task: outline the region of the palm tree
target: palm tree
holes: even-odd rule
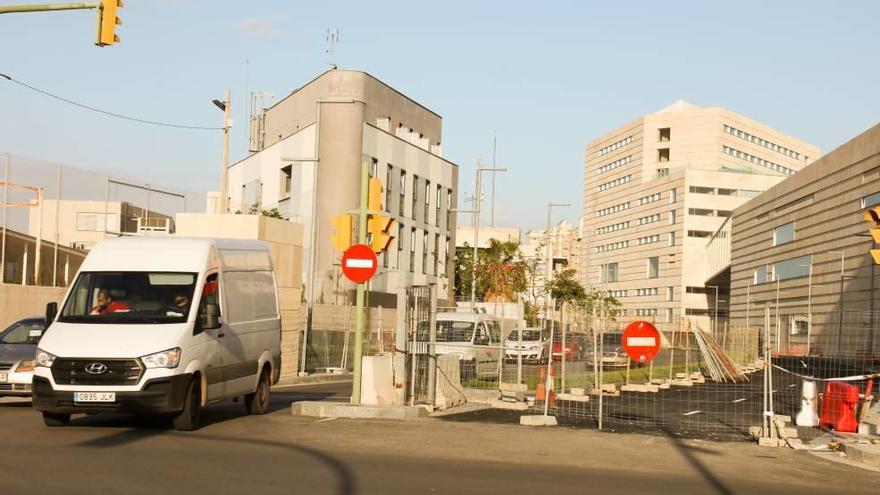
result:
[[[519,249],[519,241],[502,241],[495,239],[490,239],[490,245],[479,257],[477,274],[478,282],[477,286],[486,300],[505,301],[511,301],[516,299],[517,294],[525,290],[527,285],[526,280],[526,263]]]

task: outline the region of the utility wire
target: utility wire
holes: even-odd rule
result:
[[[95,112],[122,119],[150,125],[182,129],[197,130],[223,130],[223,127],[215,127],[201,126],[185,125],[154,121],[142,119],[104,110],[77,102],[68,99],[51,93],[45,90],[32,86],[21,81],[17,80],[6,74],[0,72],[0,77],[19,85],[44,95],[75,106]]]

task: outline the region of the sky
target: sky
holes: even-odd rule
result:
[[[497,137],[496,163],[509,170],[496,178],[495,225],[528,228],[544,226],[547,201],[572,203],[570,208],[554,209],[554,220],[577,221],[583,201],[583,162],[586,143],[606,131],[682,99],[700,106],[723,106],[829,151],[880,121],[880,29],[880,1],[638,1],[447,1],[434,3],[338,1],[125,0],[117,46],[94,47],[94,12],[79,11],[1,15],[0,22],[0,72],[72,100],[143,119],[198,126],[222,126],[222,113],[210,103],[230,85],[233,93],[232,163],[247,155],[248,93],[263,90],[282,97],[325,71],[328,63],[326,33],[329,28],[340,32],[333,59],[340,67],[368,72],[443,116],[443,156],[460,165],[460,195],[473,193],[475,161],[492,162],[493,135]],[[218,189],[222,147],[221,132],[155,127],[96,114],[51,99],[0,79],[0,150],[200,192]],[[5,0],[4,4],[33,2]]]

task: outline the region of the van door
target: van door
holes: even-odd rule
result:
[[[224,351],[222,347],[222,341],[228,329],[225,312],[226,307],[220,303],[221,299],[221,290],[219,277],[217,271],[206,275],[199,303],[196,325],[200,325],[203,317],[207,312],[208,304],[216,305],[220,310],[219,325],[215,328],[202,328],[199,334],[195,337],[199,358],[205,369],[207,388],[206,402],[222,398],[225,394],[225,387],[223,377],[224,357]]]
[[[473,346],[476,365],[476,374],[480,377],[484,377],[492,374],[493,368],[489,367],[492,365],[490,351],[491,340],[489,332],[484,322],[479,322],[476,326],[474,334]]]

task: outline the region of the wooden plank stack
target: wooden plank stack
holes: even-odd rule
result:
[[[735,383],[743,383],[749,381],[745,374],[743,374],[732,360],[728,357],[723,349],[711,334],[698,327],[693,332],[697,342],[710,376],[714,382]]]

